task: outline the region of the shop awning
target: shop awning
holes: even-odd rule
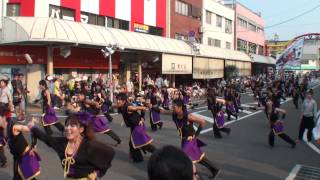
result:
[[[4,21],[4,25],[2,44],[11,44],[52,45],[71,44],[93,46],[105,46],[109,44],[116,44],[125,47],[126,49],[141,50],[175,54],[190,55],[192,54],[191,47],[183,41],[145,34],[110,28],[92,25],[71,21],[51,18],[35,17],[5,17]]]
[[[274,65],[276,64],[276,60],[273,58],[268,56],[264,56],[255,54],[250,54],[251,58],[252,58],[252,62],[255,63],[270,64]]]
[[[243,61],[247,61],[251,62],[251,58],[246,54],[240,51],[236,51],[228,49],[218,48],[210,46],[204,45],[200,45],[200,54],[199,56],[216,58],[218,59],[235,60]]]

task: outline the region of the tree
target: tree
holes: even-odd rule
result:
[[[227,65],[229,66],[225,66],[225,70],[224,71],[225,75],[224,75],[226,79],[236,76],[240,75],[239,74],[239,70],[236,66],[232,65]]]

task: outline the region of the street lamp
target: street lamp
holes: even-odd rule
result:
[[[118,51],[120,50],[124,50],[125,48],[116,44],[114,45],[110,44],[103,49],[101,49],[101,51],[104,57],[107,58],[109,55],[109,76],[110,80],[109,78],[110,86],[110,99],[112,103],[113,101],[113,94],[112,77],[112,54],[114,54],[118,49]]]
[[[26,87],[26,91],[28,94],[28,77],[29,69],[29,65],[32,65],[33,63],[33,61],[30,55],[28,54],[24,54],[24,57],[28,64],[26,66],[26,82],[25,80]],[[27,93],[24,100],[25,102],[25,115],[27,115],[28,99],[28,95]]]

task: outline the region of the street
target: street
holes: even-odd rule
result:
[[[223,134],[223,139],[214,139],[212,131],[212,116],[204,105],[191,110],[194,114],[206,120],[207,123],[199,138],[208,144],[203,149],[207,157],[222,170],[217,179],[263,179],[267,180],[276,179],[285,179],[296,165],[305,165],[313,167],[320,167],[320,161],[319,146],[313,149],[303,142],[298,142],[297,147],[293,149],[283,141],[277,137],[274,149],[269,147],[267,141],[269,130],[265,114],[261,111],[247,110],[247,108],[239,114],[238,120],[232,119],[227,123],[232,130],[230,137]],[[138,179],[140,180],[147,179],[147,164],[150,154],[145,155],[145,161],[139,164],[131,162],[128,152],[128,142],[129,132],[127,128],[122,125],[122,117],[116,114],[114,120],[111,124],[112,129],[119,135],[123,142],[120,146],[115,147],[116,155],[111,167],[103,179],[112,179],[121,180]],[[50,180],[63,179],[63,171],[57,156],[51,149],[39,141],[37,147],[42,159],[41,164],[41,174],[38,179],[45,180]],[[175,126],[171,120],[171,116],[161,116],[165,123],[163,129],[152,133],[147,120],[148,132],[154,139],[154,146],[160,147],[168,144],[178,146],[180,142]],[[287,99],[282,106],[287,112],[287,116],[285,120],[285,132],[294,139],[297,139],[300,111],[295,109],[290,99]],[[0,175],[1,179],[10,179],[12,175],[12,161],[11,156],[7,149],[6,154],[9,160],[7,168],[0,169]],[[251,93],[242,94],[242,100],[243,106],[252,106],[255,104]],[[115,144],[112,139],[104,135],[98,135],[97,139],[110,144]],[[199,173],[205,180],[208,176],[208,172],[201,165],[197,165]],[[319,103],[320,97],[318,85],[315,94],[315,98]],[[54,127],[56,135],[59,135]]]

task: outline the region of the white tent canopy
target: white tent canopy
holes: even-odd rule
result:
[[[250,55],[252,58],[252,62],[255,63],[270,64],[274,65],[276,64],[276,60],[273,58],[268,56],[264,56],[255,54],[250,54]]]
[[[128,49],[162,52],[164,53],[185,54],[191,55],[192,51],[189,45],[183,41],[145,34],[110,28],[80,23],[77,22],[52,18],[28,17],[6,17],[4,21],[3,41],[1,42],[6,44],[25,43],[69,43],[84,45],[101,46],[105,46],[109,44],[116,44],[124,47]]]

